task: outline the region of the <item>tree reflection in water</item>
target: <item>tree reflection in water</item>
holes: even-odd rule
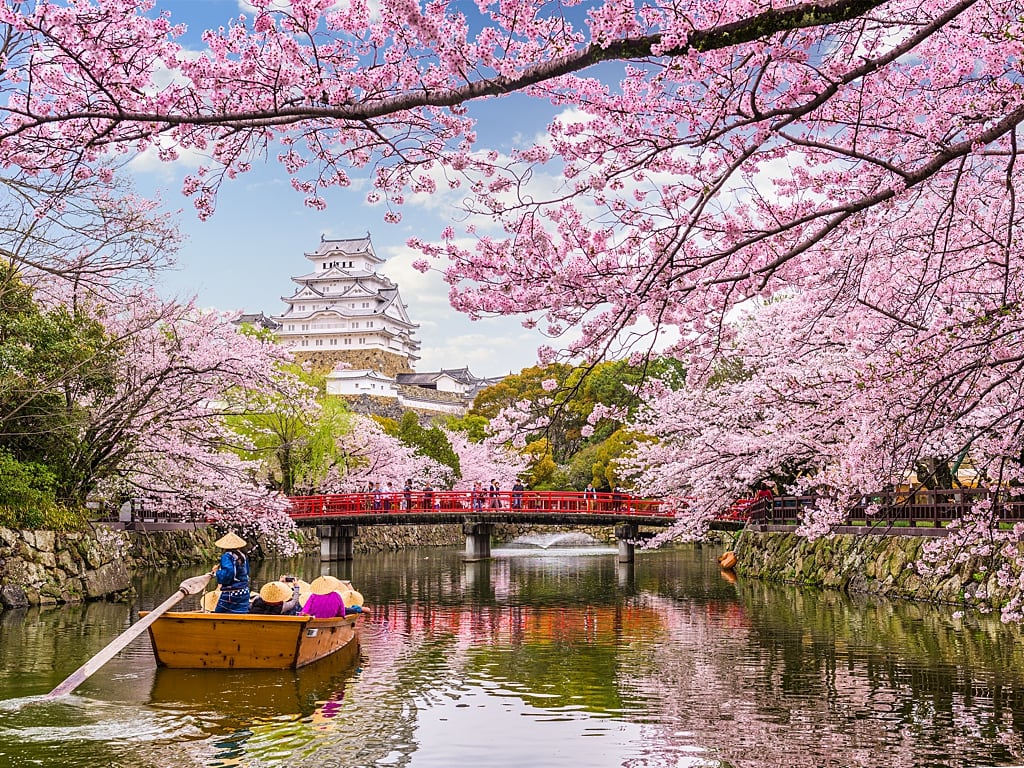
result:
[[[963,768],[1024,762],[1021,633],[988,617],[956,619],[951,608],[898,603],[747,581],[719,571],[715,552],[682,550],[642,554],[627,572],[610,556],[506,556],[468,565],[454,549],[360,555],[348,572],[373,607],[364,624],[360,653],[348,659],[338,656],[292,673],[156,670],[147,643],[134,644],[60,706],[0,709],[0,764],[135,768],[176,766],[305,766],[406,765],[418,768],[463,764],[489,768],[512,765],[724,768],[856,767]],[[42,694],[181,580],[179,573],[147,581],[134,605],[102,604],[0,615],[0,682],[6,699]],[[264,564],[270,575],[286,571],[313,576],[320,565]]]

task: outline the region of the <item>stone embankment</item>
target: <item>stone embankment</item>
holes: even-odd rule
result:
[[[131,572],[138,568],[165,568],[196,563],[215,563],[220,552],[214,544],[221,532],[212,527],[190,530],[135,532],[98,526],[90,531],[68,532],[12,530],[0,527],[0,609],[81,601],[117,595],[131,588]],[[318,542],[309,539],[303,542],[304,550],[318,552]]]
[[[852,593],[868,593],[911,600],[952,604],[968,607],[997,608],[1005,604],[1014,594],[1000,586],[995,575],[1003,562],[997,557],[968,559],[938,573],[921,567],[925,546],[930,539],[918,536],[895,536],[860,534],[840,534],[811,541],[792,533],[746,531],[732,545],[738,559],[736,570],[740,575],[761,580],[783,582],[841,590]]]

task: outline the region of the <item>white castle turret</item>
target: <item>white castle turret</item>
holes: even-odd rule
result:
[[[372,369],[389,376],[412,371],[419,356],[420,342],[413,337],[418,325],[411,321],[396,284],[375,270],[385,261],[374,253],[371,238],[367,236],[354,239],[322,239],[315,252],[304,254],[313,263],[313,272],[291,278],[298,285],[293,295],[281,299],[289,305],[284,313],[273,317],[280,340],[302,361],[309,361],[319,368],[330,369],[338,362],[346,362],[356,369]]]

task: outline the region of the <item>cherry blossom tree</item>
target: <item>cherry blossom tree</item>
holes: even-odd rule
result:
[[[262,463],[239,458],[248,446],[243,436],[229,428],[228,420],[258,406],[263,414],[267,402],[308,402],[308,387],[280,367],[287,353],[269,339],[239,333],[228,315],[198,310],[194,305],[163,301],[143,290],[114,305],[91,293],[77,294],[74,313],[53,300],[63,289],[56,286],[48,295],[49,312],[8,311],[2,324],[5,348],[20,354],[5,356],[0,430],[6,447],[18,461],[45,465],[52,474],[55,499],[74,508],[83,508],[86,500],[99,499],[115,505],[127,498],[140,499],[160,511],[178,514],[188,519],[221,521],[262,536],[262,540],[280,552],[291,553],[296,547],[288,535],[295,528],[285,513],[289,501],[262,483]]]
[[[172,162],[183,150],[204,152],[211,160],[184,183],[202,217],[212,214],[219,185],[273,153],[309,205],[323,207],[323,188],[350,184],[354,173],[372,172],[370,199],[387,205],[386,219],[397,221],[406,196],[456,190],[468,211],[464,227],[411,241],[451,284],[452,305],[470,315],[517,314],[555,340],[539,351],[545,365],[562,353],[592,362],[606,356],[664,351],[687,364],[691,397],[706,406],[703,428],[681,394],[652,400],[649,420],[669,461],[693,478],[701,460],[694,445],[714,446],[716,487],[707,487],[707,505],[726,495],[728,462],[752,476],[740,457],[758,456],[757,469],[798,461],[839,508],[876,470],[896,479],[913,466],[970,449],[994,485],[1012,479],[1024,444],[1016,417],[1024,324],[1016,235],[1020,228],[1018,140],[1024,113],[1021,0],[839,0],[771,6],[751,2],[557,3],[526,0],[490,5],[382,1],[377,16],[367,3],[293,0],[286,6],[258,0],[253,13],[204,35],[205,50],[184,51],[174,19],[128,0],[62,3],[4,4],[4,71],[0,112],[0,164],[33,173],[92,167],[114,155],[151,151]],[[503,155],[475,134],[474,104],[513,93],[543,101],[557,111],[539,142]],[[769,324],[738,347],[734,315],[752,302],[785,299],[784,332],[772,335]],[[738,356],[749,376],[718,388],[710,387],[723,355]]]
[[[145,200],[135,193],[124,174],[107,162],[95,168],[79,165],[44,170],[7,166],[0,174],[0,258],[22,278],[43,291],[51,290],[57,277],[79,292],[105,292],[109,298],[118,284],[152,284],[154,273],[171,265],[180,237],[171,215],[159,212],[157,201]]]
[[[455,486],[455,490],[471,490],[477,482],[486,487],[492,480],[496,480],[501,490],[510,490],[515,481],[526,472],[528,465],[527,457],[518,452],[510,449],[503,443],[493,438],[486,438],[481,442],[472,441],[466,433],[445,429],[445,433],[460,462],[461,476]]]
[[[229,315],[199,310],[193,305],[164,302],[147,293],[140,295],[106,320],[107,329],[122,339],[124,369],[112,396],[94,404],[82,451],[107,457],[118,481],[130,483],[138,493],[156,497],[164,508],[194,517],[215,519],[273,538],[272,544],[280,551],[294,551],[287,534],[294,528],[286,514],[288,500],[261,481],[261,463],[239,459],[238,451],[249,447],[238,432],[229,427],[227,417],[254,412],[266,415],[269,402],[291,413],[296,402],[312,409],[313,397],[309,387],[281,366],[288,354],[268,338],[239,332]]]
[[[323,484],[323,491],[330,493],[363,492],[369,482],[380,482],[384,488],[389,481],[395,492],[399,491],[408,479],[413,481],[417,491],[425,481],[437,488],[447,488],[452,481],[451,470],[386,432],[374,419],[365,416],[353,415],[347,432],[337,438],[338,458]]]

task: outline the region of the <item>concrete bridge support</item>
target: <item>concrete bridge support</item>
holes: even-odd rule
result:
[[[463,526],[463,532],[466,537],[465,561],[472,561],[485,560],[491,558],[491,538],[495,524],[489,523],[475,523],[465,522]]]
[[[344,561],[349,561],[353,559],[354,547],[354,539],[358,533],[357,526],[349,524],[345,525],[335,524],[337,525],[317,525],[317,532],[321,541],[321,561],[325,562]]]
[[[632,523],[623,523],[615,525],[615,534],[618,544],[617,562],[622,563],[630,563],[634,562],[635,546],[633,542],[637,540],[639,536],[639,529],[637,525]]]

